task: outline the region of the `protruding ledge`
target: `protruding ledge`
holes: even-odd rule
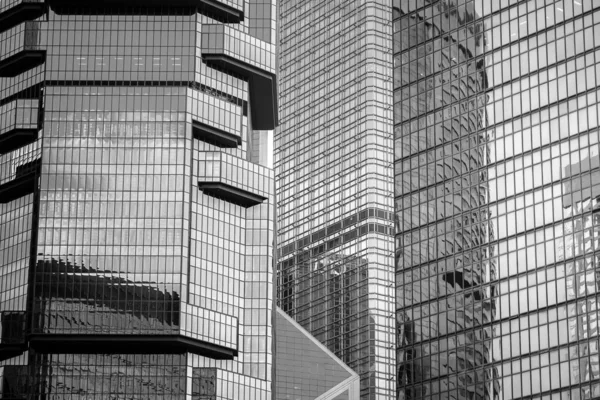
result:
[[[0,77],[14,77],[26,71],[34,68],[44,63],[45,59],[45,51],[41,50],[25,50],[3,60],[0,63]]]
[[[37,139],[38,135],[38,131],[35,129],[15,129],[6,133],[0,134],[0,154],[5,154],[10,152],[16,149],[24,146],[33,142]]]
[[[0,203],[8,203],[21,197],[34,193],[36,186],[36,175],[32,173],[26,176],[15,179],[0,186]]]
[[[248,78],[250,86],[249,90],[252,121],[252,128],[260,130],[272,130],[278,125],[277,116],[277,101],[276,80],[275,75],[227,55],[221,54],[203,54],[203,59],[208,65],[227,70]]]
[[[40,172],[40,167],[39,160],[36,160],[18,167],[15,175],[15,179],[0,185],[0,203],[7,203],[29,194],[34,193],[37,187],[37,177]]]
[[[240,8],[235,8],[231,6],[216,0],[200,0],[200,4],[198,6],[198,10],[202,13],[209,16],[215,16],[215,19],[225,22],[232,23],[239,23],[244,20],[243,1]]]
[[[47,0],[50,6],[56,14],[69,15],[83,15],[87,14],[96,15],[123,15],[169,14],[190,15],[199,12],[219,21],[229,23],[241,23],[244,19],[243,2],[239,8],[234,7],[217,0],[107,0],[101,1],[93,0]]]
[[[36,334],[29,337],[30,347],[40,353],[53,353],[57,354],[72,353],[79,353],[86,354],[97,353],[112,354],[119,353],[142,354],[179,354],[188,352],[216,359],[232,359],[238,355],[237,350],[232,349],[206,342],[178,335],[100,335],[48,334]]]
[[[261,204],[266,198],[262,196],[243,190],[221,182],[198,182],[198,186],[205,194],[216,197],[247,208],[256,205]]]
[[[18,356],[24,353],[27,349],[26,344],[10,344],[6,345],[4,344],[0,344],[0,361],[6,360],[10,358]]]
[[[241,145],[242,141],[241,137],[232,134],[225,131],[194,120],[192,122],[192,128],[194,137],[198,139],[218,146],[224,148],[235,148]]]
[[[23,2],[1,13],[0,14],[0,32],[8,30],[21,23],[29,20],[33,20],[43,15],[46,10],[46,5],[42,2],[37,3],[27,2]]]

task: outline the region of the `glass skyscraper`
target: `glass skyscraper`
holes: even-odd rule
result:
[[[275,137],[275,159],[278,211],[278,252],[277,289],[279,306],[357,373],[361,380],[361,399],[389,399],[395,397],[395,331],[393,193],[392,45],[391,4],[388,0],[359,0],[341,1],[319,0],[285,0],[280,3],[279,81],[280,95],[280,124]]]
[[[600,284],[600,179],[597,80],[600,76],[600,3],[591,0],[469,1],[394,0],[394,60],[395,166],[398,369],[398,399],[588,399],[600,397],[600,370],[598,348],[598,307]]]
[[[2,0],[0,8],[0,398],[105,399],[270,399],[272,382],[273,307],[274,172],[266,163],[264,133],[277,125],[277,93],[275,85],[276,2],[272,0],[112,0],[108,1],[54,0]]]
[[[598,309],[600,278],[600,179],[597,82],[600,72],[600,4],[594,0],[409,0],[350,2],[283,2],[281,9],[281,127],[276,136],[276,172],[278,203],[278,300],[281,307],[361,375],[362,398],[437,399],[584,399],[600,397]],[[353,341],[352,332],[382,338],[368,330],[359,310],[369,313],[384,309],[379,301],[362,303],[369,296],[389,302],[386,286],[396,288],[395,336],[386,345],[397,348],[394,384],[371,383],[366,377],[381,376],[377,367],[361,363],[361,355],[386,354],[382,342]],[[377,225],[389,219],[386,196],[394,199],[394,247],[387,247],[389,231]],[[394,249],[396,278],[389,275],[385,251],[373,258],[371,250]],[[393,111],[393,137],[387,137],[390,107]],[[370,326],[384,333],[379,320]],[[366,284],[372,275],[383,280]],[[363,220],[368,226],[353,232]],[[387,83],[392,81],[392,104]]]

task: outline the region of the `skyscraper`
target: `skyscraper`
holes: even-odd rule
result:
[[[9,0],[0,3],[0,392],[2,398],[270,399],[273,361],[272,346],[274,172],[262,162],[265,157],[261,131],[273,129],[277,123],[275,75],[276,2],[271,0],[200,0],[142,1]]]
[[[360,191],[361,175],[354,173],[362,163],[379,163],[370,182],[377,187],[389,174],[384,161],[393,153],[395,214],[396,325],[397,357],[397,398],[467,398],[472,399],[553,398],[592,398],[600,396],[598,342],[599,240],[600,176],[598,129],[597,56],[600,45],[600,5],[591,0],[532,1],[439,0],[396,0],[389,4],[341,2],[289,4],[282,6],[281,65],[282,125],[276,140],[280,231],[278,281],[280,306],[360,373],[361,371],[334,338],[346,339],[336,331],[352,331],[352,291],[338,285],[349,271],[364,269],[369,277],[371,258],[345,251],[335,254],[328,249],[342,244],[355,221],[348,216]],[[354,122],[366,113],[386,117],[389,104],[384,90],[373,97],[361,97],[365,88],[385,88],[386,77],[393,78],[394,142],[374,140],[381,147],[353,156],[347,151],[364,137]],[[393,21],[393,73],[386,62],[388,12]],[[362,58],[375,62],[365,75],[348,73],[360,69]],[[361,25],[361,10],[378,22]],[[359,247],[383,244],[379,238]],[[347,229],[336,243],[338,230]],[[382,256],[382,271],[389,260]]]
[[[393,206],[392,87],[392,55],[391,4],[383,0],[355,0],[341,1],[319,0],[301,1],[287,0],[280,3],[280,55],[279,59],[280,125],[275,138],[275,160],[278,208],[278,300],[280,307],[357,373],[361,380],[361,399],[392,399],[395,395],[395,326]]]
[[[600,397],[598,346],[598,292],[600,288],[600,227],[596,212],[600,207],[600,172],[598,160],[598,50],[600,46],[600,4],[590,0],[538,1],[394,1],[394,86],[397,237],[398,337],[398,398],[510,399],[517,398],[586,399]]]

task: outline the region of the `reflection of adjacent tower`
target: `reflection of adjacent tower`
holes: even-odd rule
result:
[[[398,396],[402,399],[424,397],[493,399],[498,391],[494,369],[485,366],[491,362],[491,322],[495,313],[491,292],[490,280],[495,276],[495,266],[486,260],[493,234],[488,219],[488,191],[486,174],[479,169],[488,164],[488,148],[486,134],[485,91],[487,82],[482,55],[484,45],[481,26],[473,23],[475,14],[472,6],[453,8],[441,2],[428,9],[414,12],[406,2],[398,2],[394,9],[395,65],[395,108],[397,247]]]
[[[581,299],[568,305],[570,317],[567,328],[568,332],[558,332],[567,335],[569,343],[581,343],[569,349],[571,359],[582,359],[572,365],[570,372],[571,382],[586,382],[600,375],[600,363],[597,356],[598,350],[597,342],[588,343],[587,339],[598,336],[598,299],[585,297],[597,293],[600,288],[600,273],[593,270],[593,262],[588,255],[600,248],[600,212],[590,213],[594,203],[600,203],[600,173],[588,174],[592,170],[597,170],[600,166],[599,157],[587,157],[579,162],[568,165],[563,169],[562,204],[566,216],[580,217],[574,219],[572,224],[565,224],[564,245],[558,250],[559,258],[576,260],[568,263],[565,270],[566,280],[566,292],[561,297],[567,300]],[[593,396],[588,388],[582,388],[584,394]]]

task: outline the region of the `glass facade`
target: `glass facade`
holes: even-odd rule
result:
[[[345,363],[361,376],[361,399],[389,399],[395,396],[395,338],[393,270],[393,140],[392,85],[392,40],[390,4],[387,0],[353,0],[341,2],[324,0],[297,1],[287,0],[280,3],[279,81],[280,93],[280,126],[275,135],[275,160],[278,209],[278,242],[277,297],[279,306]]]
[[[322,344],[277,306],[275,322],[276,329],[275,342],[275,359],[276,381],[273,399],[284,400],[288,399],[299,400],[359,400],[360,390],[360,383],[359,376],[334,355]]]
[[[265,156],[268,149],[263,136],[277,125],[275,74],[276,2],[232,0],[115,1],[93,2],[66,0],[39,1],[7,0],[0,2],[0,293],[0,398],[82,398],[191,399],[271,398],[273,354],[273,314],[274,173]]]
[[[396,0],[393,5],[394,57],[395,178],[398,370],[398,399],[504,399],[523,398],[558,399],[588,399],[600,397],[600,367],[598,349],[598,292],[600,288],[600,231],[599,227],[600,193],[597,80],[600,43],[600,3],[590,0],[530,1]]]

